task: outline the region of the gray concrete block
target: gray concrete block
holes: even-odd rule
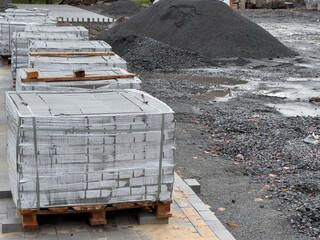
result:
[[[8,208],[8,212],[7,214],[9,219],[19,218],[20,216],[20,215],[19,211],[15,208]]]
[[[175,200],[175,202],[179,208],[191,207],[191,205],[189,201],[185,198],[181,198],[183,199]]]
[[[208,210],[210,211],[206,205],[203,203],[192,203],[193,206],[197,212],[201,212],[208,211]]]
[[[184,180],[189,187],[196,193],[200,193],[201,189],[201,186],[199,182],[195,179],[184,179]]]
[[[218,220],[218,218],[209,210],[210,211],[199,212],[200,215],[204,221],[211,221]]]
[[[8,219],[3,219],[2,222],[2,233],[6,233],[17,232],[22,231],[22,223],[20,218],[10,218]]]
[[[142,212],[138,214],[138,221],[140,225],[155,224],[168,224],[169,221],[168,218],[163,218],[159,219],[152,213],[144,212]]]
[[[90,238],[93,239],[101,239],[105,238],[105,235],[103,229],[90,229],[89,232]]]
[[[105,230],[105,235],[108,240],[124,240],[122,236],[121,235],[120,231],[107,231],[105,228],[104,232]]]
[[[216,234],[219,232],[223,232],[226,231],[227,233],[227,230],[219,220],[214,220],[212,221],[208,221],[206,222],[213,232]]]
[[[7,206],[0,206],[0,214],[7,214],[8,213],[8,209]]]
[[[199,203],[203,203],[201,199],[196,195],[191,195],[188,199],[188,201],[192,204]]]
[[[195,195],[195,193],[189,186],[185,184],[184,186],[178,186],[179,190],[183,193],[181,194],[188,195]]]
[[[0,187],[0,199],[8,198],[12,198],[12,196],[11,191],[9,187]]]

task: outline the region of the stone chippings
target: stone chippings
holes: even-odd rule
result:
[[[146,8],[135,2],[128,0],[120,0],[115,2],[114,2],[110,5],[104,6],[101,12],[101,14],[110,15],[116,17],[127,16],[129,17],[134,15],[138,13],[142,10]]]
[[[171,0],[167,1],[161,1],[140,12],[125,22],[114,27],[100,35],[99,38],[110,42],[114,39],[132,34],[151,38],[173,46],[193,51],[208,58],[244,57],[261,59],[262,58],[291,56],[295,53],[286,47],[264,29],[246,18],[238,14],[225,4],[219,1],[205,0]]]
[[[244,96],[232,99],[227,102],[204,102],[190,99],[189,95],[206,92],[199,88],[199,84],[186,81],[161,79],[155,79],[149,80],[145,78],[142,88],[170,105],[175,110],[177,122],[185,122],[188,118],[191,122],[190,111],[200,124],[208,126],[200,133],[209,138],[207,144],[208,152],[214,147],[216,156],[221,156],[236,164],[244,174],[263,183],[268,190],[268,197],[276,201],[279,210],[286,214],[293,228],[312,237],[320,237],[320,154],[318,146],[304,143],[303,139],[312,132],[320,133],[319,118],[307,117],[283,117],[274,109],[262,104],[267,101],[277,102],[281,99],[259,96],[249,93]],[[188,102],[188,106],[184,106],[183,102]],[[164,89],[168,91],[159,90],[159,86]],[[198,111],[191,110],[198,109]]]
[[[108,43],[112,45],[115,52],[119,54],[127,61],[131,68],[142,71],[151,71],[155,70],[168,71],[174,70],[178,68],[185,68],[204,67],[212,64],[204,57],[194,52],[187,50],[171,46],[167,44],[160,42],[148,37],[143,37],[132,34],[125,36],[121,36],[110,39],[108,39]]]
[[[209,119],[210,122],[209,127],[213,127],[215,136],[213,143],[221,149],[219,154],[228,159],[239,162],[243,167],[246,174],[262,181],[269,187],[270,194],[278,199],[280,208],[287,207],[290,213],[290,218],[292,226],[306,232],[312,236],[319,236],[320,230],[320,164],[319,160],[320,154],[317,146],[305,144],[302,140],[310,133],[315,132],[319,132],[319,118],[303,117],[292,117],[285,120],[281,117],[268,113],[273,111],[265,107],[263,110],[254,104],[246,110],[235,105],[231,112],[220,108],[213,108],[205,114],[204,119]],[[256,113],[260,113],[260,117],[251,117]],[[236,156],[242,153],[243,159]],[[221,142],[218,140],[224,138],[227,140]]]

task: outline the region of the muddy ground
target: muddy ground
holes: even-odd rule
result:
[[[319,235],[319,146],[304,144],[303,139],[313,132],[319,133],[319,104],[308,102],[309,98],[319,96],[320,89],[319,78],[319,14],[314,12],[263,11],[244,11],[240,13],[267,29],[282,42],[300,54],[294,58],[238,61],[227,60],[217,61],[221,66],[202,69],[182,70],[177,74],[142,73],[143,89],[159,98],[171,106],[177,114],[177,139],[176,168],[184,178],[195,178],[201,183],[202,189],[200,196],[237,239],[316,239]],[[239,227],[231,227],[227,223],[236,223]]]
[[[319,50],[320,42],[319,13],[302,10],[249,10],[238,12],[266,29],[283,43],[298,53],[296,57],[259,60],[249,59],[221,59],[214,62],[216,66],[198,69],[176,69],[171,73],[160,71],[138,72],[138,67],[131,66],[132,71],[138,73],[143,81],[143,90],[159,98],[173,108],[176,113],[177,126],[176,137],[177,148],[176,155],[176,170],[185,178],[196,178],[201,184],[200,198],[210,206],[220,220],[237,239],[319,239],[320,227],[320,181],[319,146],[303,143],[304,138],[313,133],[320,133],[319,125],[320,103],[309,102],[309,97],[320,97],[320,61]]]

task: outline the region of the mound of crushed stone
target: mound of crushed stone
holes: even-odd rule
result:
[[[194,52],[170,46],[166,44],[147,37],[142,37],[130,34],[126,36],[113,36],[112,39],[105,39],[113,46],[113,50],[123,57],[128,63],[131,70],[145,71],[149,71],[160,70],[166,72],[170,72],[176,69],[180,69],[202,67],[206,67],[212,65],[207,59]]]
[[[105,15],[109,15],[117,18],[120,17],[125,16],[129,17],[134,15],[138,13],[142,10],[146,8],[145,7],[137,3],[130,0],[119,0],[104,8],[101,13]]]
[[[162,0],[147,8],[125,22],[101,34],[99,38],[103,39],[122,36],[126,36],[131,33],[137,35],[151,38],[161,42],[181,48],[193,51],[209,58],[219,58],[234,57],[255,58],[259,59],[266,58],[293,56],[295,53],[262,28],[246,18],[241,16],[224,3],[216,0]]]

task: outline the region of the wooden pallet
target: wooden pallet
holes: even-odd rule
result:
[[[86,213],[90,213],[89,221],[91,225],[103,225],[107,224],[106,216],[106,212],[111,211],[130,209],[141,208],[150,208],[155,214],[157,218],[167,218],[173,216],[170,212],[170,208],[172,201],[168,201],[164,202],[145,202],[123,203],[116,204],[94,205],[79,206],[67,207],[57,207],[40,209],[40,212],[36,209],[21,209],[20,212],[22,223],[24,229],[35,229],[39,228],[37,220],[37,215],[42,215],[65,214]]]

